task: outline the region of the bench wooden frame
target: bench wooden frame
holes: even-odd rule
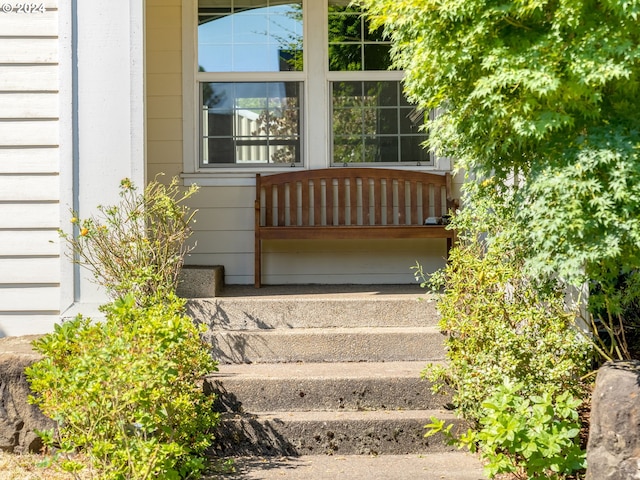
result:
[[[447,254],[451,246],[455,233],[442,225],[425,225],[425,218],[445,216],[453,206],[451,194],[451,176],[404,170],[373,168],[336,167],[332,168],[288,172],[256,177],[255,224],[255,288],[261,287],[262,265],[262,240],[281,239],[358,239],[362,238],[389,239],[444,238],[447,242]]]

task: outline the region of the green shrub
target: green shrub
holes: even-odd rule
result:
[[[131,293],[139,304],[157,293],[175,291],[184,257],[189,250],[185,243],[191,233],[190,225],[194,220],[195,211],[191,210],[183,203],[197,191],[197,185],[184,191],[179,188],[177,178],[173,178],[168,186],[156,181],[150,182],[141,195],[129,179],[122,180],[120,186],[120,202],[113,206],[98,206],[98,214],[82,220],[75,215],[71,221],[78,226],[74,236],[60,232],[61,237],[69,244],[72,260],[89,269],[98,283],[106,288],[108,293],[115,299]]]
[[[34,393],[32,400],[48,416],[57,421],[58,429],[43,436],[50,446],[66,455],[62,465],[71,471],[82,466],[71,453],[82,452],[101,473],[102,479],[163,479],[196,478],[205,465],[203,454],[212,439],[211,432],[220,419],[212,409],[213,397],[204,395],[202,389],[203,376],[217,368],[193,323],[183,312],[184,302],[171,294],[151,305],[142,307],[136,305],[131,295],[105,307],[106,319],[104,323],[94,323],[81,316],[57,326],[54,332],[35,342],[34,346],[45,358],[28,369],[27,375]]]
[[[444,271],[445,289],[438,302],[438,308],[441,315],[440,328],[446,334],[447,366],[429,365],[422,374],[434,382],[436,388],[451,387],[454,392],[454,404],[465,418],[476,421],[482,414],[481,404],[506,380],[524,383],[524,396],[567,391],[580,395],[580,377],[589,371],[590,344],[576,326],[575,312],[566,311],[564,292],[550,286],[540,287],[522,274],[522,263],[514,246],[500,245],[501,240],[497,239],[489,247],[478,240],[471,240],[452,249],[448,265]]]
[[[185,301],[175,295],[178,274],[187,250],[186,244],[194,214],[182,203],[196,191],[195,187],[182,192],[175,177],[168,186],[152,181],[140,195],[129,179],[121,181],[120,204],[98,208],[100,214],[85,220],[73,219],[77,227],[74,237],[60,233],[72,250],[71,259],[92,271],[95,278],[115,300],[102,308],[107,320],[95,323],[81,316],[56,326],[54,332],[35,342],[33,347],[45,357],[26,371],[34,396],[30,399],[48,416],[57,422],[57,430],[42,433],[43,439],[68,472],[75,472],[88,462],[103,480],[197,478],[205,466],[204,452],[212,440],[212,431],[220,419],[212,408],[214,397],[203,394],[202,383],[205,375],[217,369],[216,365],[192,320],[185,315]]]
[[[470,422],[471,430],[458,439],[444,422],[433,419],[427,435],[443,432],[455,443],[479,450],[488,462],[487,472],[492,476],[501,473],[514,473],[519,478],[547,478],[560,479],[583,466],[583,456],[578,437],[579,429],[577,407],[587,391],[582,377],[591,370],[592,343],[578,326],[578,312],[571,309],[566,301],[566,293],[554,279],[535,279],[526,274],[524,253],[510,233],[509,208],[468,208],[455,221],[461,241],[451,250],[448,265],[431,278],[432,287],[443,289],[438,301],[441,330],[446,333],[446,365],[428,365],[422,375],[434,382],[434,390],[452,390],[454,405],[458,414]]]
[[[523,384],[512,384],[508,382],[498,388],[495,393],[482,404],[483,412],[479,421],[480,425],[477,431],[469,431],[463,440],[474,452],[477,444],[480,455],[486,461],[485,472],[492,478],[499,474],[508,473],[520,478],[539,480],[548,479],[561,480],[586,467],[586,454],[579,446],[578,438],[581,427],[577,410],[582,401],[575,398],[567,391],[554,397],[549,392],[538,396],[522,396]]]

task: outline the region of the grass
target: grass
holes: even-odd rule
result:
[[[46,460],[46,456],[33,454],[12,454],[0,450],[0,480],[90,480],[95,478],[95,472],[88,470],[84,470],[74,475],[70,473],[62,471],[59,466],[42,467],[38,465]],[[220,478],[219,475],[231,473],[235,471],[233,461],[228,459],[216,459],[212,461],[211,470],[208,475],[203,475],[203,480],[214,480]]]
[[[53,466],[47,468],[39,466],[46,458],[41,455],[29,454],[19,455],[0,451],[0,480],[87,480],[92,478],[91,471],[81,472],[75,476],[67,472],[62,471],[59,467]]]

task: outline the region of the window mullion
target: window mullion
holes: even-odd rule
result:
[[[302,128],[305,134],[306,167],[311,168],[326,168],[329,164],[329,130],[330,120],[329,113],[331,101],[327,81],[327,51],[326,46],[328,41],[327,20],[327,0],[305,0],[304,5],[306,9],[305,24],[306,41],[305,46],[306,100],[305,124]]]

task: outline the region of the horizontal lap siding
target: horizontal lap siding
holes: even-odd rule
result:
[[[59,241],[57,231],[60,225],[60,155],[59,151],[60,125],[58,14],[57,0],[44,1],[47,11],[43,13],[0,13],[0,146],[0,336],[47,331],[59,317],[60,303],[61,262]]]

